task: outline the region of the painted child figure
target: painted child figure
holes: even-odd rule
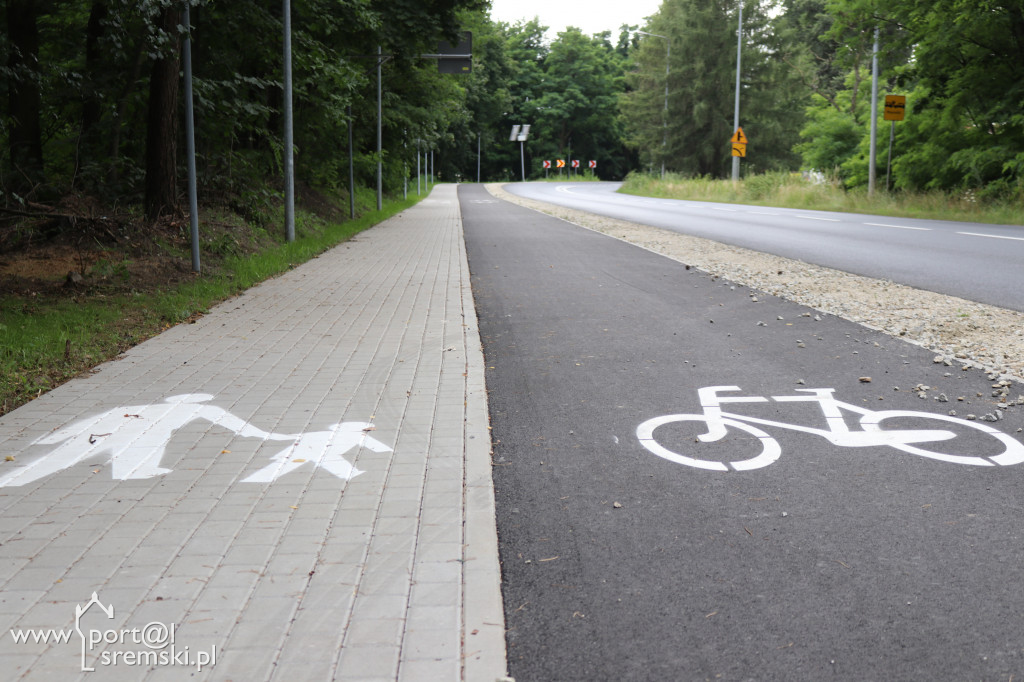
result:
[[[363,447],[379,453],[392,451],[392,449],[369,435],[367,431],[372,429],[372,424],[365,422],[343,422],[331,426],[329,430],[299,434],[295,443],[273,456],[269,464],[246,478],[242,482],[271,482],[305,464],[309,463],[326,470],[340,479],[348,480],[362,473],[343,457],[346,452]]]

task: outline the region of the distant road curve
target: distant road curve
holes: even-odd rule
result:
[[[619,219],[658,227],[865,276],[891,280],[905,285],[1024,312],[1024,227],[948,221],[897,218],[857,214],[640,197],[615,193],[622,183],[535,183],[507,183],[505,190],[520,196]]]

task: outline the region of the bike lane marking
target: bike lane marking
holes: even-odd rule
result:
[[[803,393],[812,395],[772,396],[771,400],[778,402],[819,402],[828,430],[721,411],[721,402],[748,403],[767,402],[767,398],[756,396],[718,396],[718,391],[741,390],[736,386],[717,386],[698,389],[703,414],[672,414],[646,420],[637,427],[636,435],[641,445],[664,459],[697,468],[716,471],[746,471],[767,466],[778,460],[782,449],[776,438],[753,425],[776,427],[821,436],[837,447],[864,447],[889,446],[913,454],[950,463],[978,466],[1010,466],[1024,462],[1024,445],[1012,437],[985,424],[934,413],[904,410],[873,411],[833,399],[834,388],[798,389]],[[671,450],[661,444],[654,435],[657,428],[681,421],[705,422],[708,433],[696,436],[694,451],[699,452],[699,444],[721,440],[726,437],[729,426],[748,432],[761,440],[762,452],[755,457],[726,463],[692,457]],[[934,419],[977,430],[996,438],[1005,446],[1005,451],[997,455],[961,455],[936,452],[914,447],[915,444],[943,441],[955,438],[957,434],[947,430],[898,429],[884,431],[880,424],[884,419],[897,417]],[[861,415],[862,431],[851,431],[842,413],[844,409]]]
[[[1018,565],[1005,563],[1005,537],[1018,526],[1020,468],[960,467],[879,449],[834,447],[815,435],[741,422],[777,438],[787,456],[751,472],[702,471],[654,456],[636,440],[637,425],[657,414],[702,412],[696,389],[733,382],[755,395],[785,394],[789,385],[834,386],[846,402],[871,408],[924,406],[916,394],[892,388],[926,382],[979,407],[986,380],[977,370],[944,377],[928,352],[823,313],[801,317],[806,308],[727,282],[639,249],[523,209],[465,204],[467,241],[486,356],[511,674],[518,679],[633,679],[654,674],[664,679],[891,679],[996,677],[1016,660],[978,662],[995,647],[1012,647],[1016,636],[1002,625],[1024,606],[1012,584],[1023,579]],[[825,428],[817,404],[770,402],[738,411]],[[732,439],[711,446],[723,463],[742,459]],[[742,444],[761,451],[761,439],[745,430]],[[690,421],[690,441],[706,422]],[[975,549],[962,557],[965,533]],[[950,611],[962,614],[955,623],[942,620]],[[961,606],[984,602],[986,613]],[[968,586],[956,577],[977,576]],[[469,198],[479,189],[462,185]],[[874,374],[874,385],[857,380]]]

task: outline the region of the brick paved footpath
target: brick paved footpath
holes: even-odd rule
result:
[[[382,680],[491,682],[505,674],[504,632],[490,467],[484,371],[455,185],[441,185],[420,204],[302,266],[231,299],[194,323],[178,326],[0,419],[0,461],[0,678],[35,680]],[[64,631],[67,641],[34,642],[52,630]]]

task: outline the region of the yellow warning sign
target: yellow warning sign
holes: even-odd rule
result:
[[[564,168],[565,166],[565,160],[559,159],[556,162],[556,167],[559,168]]]
[[[731,144],[732,150],[731,155],[735,157],[746,157],[746,143],[734,142]]]
[[[900,121],[904,120],[906,104],[906,96],[896,95],[885,95],[884,120],[889,121]]]
[[[739,143],[744,145],[748,143],[748,140],[744,133],[742,127],[738,127],[734,134],[730,140],[730,142],[735,143]]]

